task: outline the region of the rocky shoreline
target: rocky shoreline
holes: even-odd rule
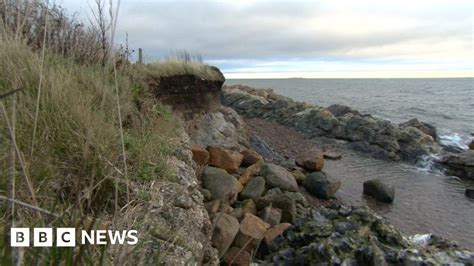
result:
[[[298,102],[274,93],[271,89],[256,89],[241,85],[224,86],[222,100],[224,105],[231,107],[244,117],[249,118],[259,118],[292,128],[311,138],[323,138],[346,141],[349,147],[354,150],[378,159],[409,162],[415,164],[424,158],[432,157],[436,167],[450,175],[454,175],[463,178],[474,179],[474,153],[472,149],[465,151],[443,145],[439,142],[436,128],[429,124],[414,119],[398,125],[368,114],[362,114],[350,107],[335,104],[326,108],[319,106]]]
[[[165,101],[173,103],[176,115],[180,117],[186,130],[183,151],[187,162],[182,167],[188,178],[173,190],[177,194],[187,190],[167,207],[167,229],[178,228],[183,232],[199,231],[199,238],[187,243],[186,238],[192,238],[192,234],[183,236],[180,241],[173,242],[165,241],[161,249],[171,255],[163,261],[169,264],[182,264],[201,261],[205,264],[244,265],[255,263],[263,265],[298,264],[385,265],[409,264],[418,265],[457,264],[473,265],[474,253],[463,249],[455,243],[433,235],[407,237],[370,209],[343,205],[334,195],[340,186],[340,181],[324,174],[324,161],[330,159],[338,159],[341,155],[335,148],[340,140],[353,142],[354,148],[358,147],[374,156],[387,159],[415,161],[417,157],[439,149],[434,137],[413,126],[399,127],[373,117],[361,115],[356,111],[338,107],[338,117],[328,110],[299,103],[265,91],[249,93],[235,88],[227,88],[222,92],[214,90],[206,93],[211,94],[209,108],[200,105],[199,110],[186,108],[193,105],[186,103],[184,108],[166,94]],[[308,144],[304,152],[295,149],[288,154],[279,154],[268,147],[249,131],[247,124],[237,113],[249,118],[258,118],[279,123],[283,126],[294,128],[306,135],[322,136],[320,146]],[[380,201],[394,201],[393,188],[376,179],[370,184],[364,184],[364,193]],[[224,104],[233,108],[222,107],[216,95],[220,95]],[[175,91],[171,97],[179,97],[179,91]],[[191,154],[193,163],[189,162]]]

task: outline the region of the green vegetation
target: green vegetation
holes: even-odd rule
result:
[[[175,144],[182,129],[171,111],[156,100],[149,85],[149,78],[186,74],[195,75],[203,79],[213,80],[222,78],[218,70],[202,63],[202,57],[183,52],[176,57],[150,64],[133,64],[129,61],[130,51],[127,45],[112,50],[113,25],[115,10],[107,10],[104,0],[96,0],[92,26],[86,27],[67,14],[59,6],[50,6],[40,1],[0,0],[0,176],[0,197],[14,199],[29,206],[21,206],[4,201],[0,205],[0,264],[9,265],[12,257],[26,265],[35,263],[76,265],[114,262],[119,264],[130,255],[130,250],[91,246],[81,246],[74,249],[54,248],[31,248],[21,251],[7,247],[10,225],[33,227],[69,227],[84,228],[84,221],[113,223],[116,230],[137,226],[137,211],[148,209],[143,205],[152,199],[153,184],[157,181],[177,182],[175,167],[169,157],[179,148]]]

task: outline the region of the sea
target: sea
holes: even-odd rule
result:
[[[375,210],[408,235],[433,233],[458,242],[462,246],[474,252],[474,200],[467,198],[464,194],[465,188],[474,186],[474,182],[447,175],[432,168],[430,157],[415,166],[399,162],[388,162],[365,157],[349,151],[340,161],[326,161],[325,172],[342,180],[342,186],[336,195],[345,203],[355,205],[365,205]],[[271,88],[277,93],[296,100],[326,107],[335,104],[347,105],[363,113],[370,114],[397,124],[415,118],[437,127],[440,141],[444,144],[466,150],[474,134],[474,78],[393,79],[309,79],[293,78],[291,79],[232,79],[226,81],[226,85],[242,84],[256,88]],[[380,204],[362,195],[362,182],[375,177],[381,178],[396,187],[395,200],[393,204]]]

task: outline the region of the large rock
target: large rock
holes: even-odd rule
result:
[[[389,203],[393,202],[394,198],[394,187],[385,183],[380,179],[373,179],[367,181],[363,183],[363,193],[379,201]]]
[[[419,120],[415,118],[399,125],[403,128],[408,127],[413,127],[418,129],[424,133],[430,136],[435,140],[437,139],[437,131],[436,127],[427,123],[419,121]]]
[[[267,223],[258,217],[250,213],[246,213],[243,219],[240,224],[240,228],[234,242],[235,246],[243,248],[248,251],[255,253],[256,249],[260,242],[264,237],[266,231],[270,228],[270,224]]]
[[[205,149],[198,146],[193,146],[191,149],[193,155],[193,159],[197,164],[202,165],[207,165],[209,161],[210,155],[209,157],[209,152]]]
[[[345,114],[350,113],[355,115],[359,115],[360,113],[356,110],[348,106],[337,104],[333,104],[327,108],[334,116],[339,117],[345,115]]]
[[[242,204],[242,213],[244,217],[246,213],[248,213],[256,215],[257,213],[257,208],[253,200],[251,199],[246,199],[248,200],[244,200]]]
[[[248,145],[249,137],[249,132],[242,119],[233,109],[226,107],[221,107],[216,112],[208,111],[202,114],[200,113],[192,113],[192,118],[186,121],[186,129],[190,136],[192,142],[203,147],[206,147],[210,145],[221,147],[228,149],[239,150]]]
[[[444,163],[445,163],[448,169],[447,170],[448,174],[458,176],[458,177],[474,179],[474,150],[468,150],[457,154],[453,154],[444,159]]]
[[[324,153],[322,150],[318,150],[314,149],[316,150],[312,150],[301,153],[296,157],[296,164],[304,168],[309,171],[320,171],[323,169],[324,165]]]
[[[207,167],[203,174],[203,187],[208,190],[211,194],[212,199],[218,199],[225,202],[229,201],[232,202],[236,199],[238,194],[242,189],[242,187],[238,180],[232,176],[222,169],[211,167]]]
[[[260,161],[252,165],[245,169],[245,170],[239,178],[239,182],[243,185],[244,185],[256,175],[260,172],[263,165],[263,161]]]
[[[320,198],[327,199],[331,198],[341,186],[341,181],[333,178],[328,177],[325,172],[314,172],[307,176],[303,184],[304,187],[312,194]]]
[[[224,257],[224,262],[225,260],[226,265],[230,265],[245,266],[250,265],[252,258],[251,254],[247,251],[237,247],[231,247],[227,252]]]
[[[274,226],[280,223],[281,222],[282,214],[282,210],[277,208],[271,207],[265,207],[264,210],[259,213],[259,217],[272,226]]]
[[[241,164],[243,157],[243,155],[236,151],[228,150],[213,146],[209,146],[208,149],[210,155],[210,159],[209,163],[213,166],[224,169],[228,172],[233,174],[237,173]]]
[[[265,179],[267,186],[272,188],[277,187],[283,190],[288,191],[298,191],[298,186],[296,181],[292,174],[284,168],[280,166],[273,164],[268,163],[263,166],[259,174]]]
[[[474,150],[474,140],[472,140],[468,146],[470,150]]]
[[[251,199],[255,200],[258,198],[264,193],[265,189],[265,179],[259,176],[252,178],[248,183],[247,183],[242,191],[239,195],[240,200]]]
[[[277,208],[282,210],[282,222],[294,223],[296,219],[296,203],[294,199],[287,195],[283,194],[276,194],[272,195],[265,196],[260,198],[255,202],[258,210],[262,210],[266,207],[270,206],[273,208]]]
[[[262,156],[257,153],[256,151],[248,149],[246,149],[241,152],[241,153],[243,156],[242,166],[247,167],[252,165],[258,162],[263,160]]]
[[[270,246],[271,242],[276,238],[284,233],[284,231],[290,227],[292,225],[288,223],[282,223],[277,225],[276,225],[269,229],[265,234],[264,238],[267,245],[268,246]]]
[[[215,225],[214,231],[212,237],[212,243],[214,247],[218,250],[219,257],[223,256],[231,245],[234,239],[239,231],[239,224],[238,220],[230,215],[223,213],[216,215],[213,221]]]

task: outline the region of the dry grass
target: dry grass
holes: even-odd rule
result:
[[[220,73],[209,66],[192,60],[176,58],[143,66],[135,66],[128,63],[117,69],[117,64],[112,65],[107,55],[118,60],[127,60],[128,49],[111,52],[108,44],[104,44],[104,35],[100,30],[85,27],[56,6],[49,7],[40,1],[22,1],[0,0],[0,100],[4,111],[0,109],[0,176],[12,176],[0,180],[0,196],[6,195],[9,201],[12,194],[21,204],[15,204],[15,211],[8,210],[13,216],[6,214],[6,204],[0,206],[0,221],[1,229],[7,230],[12,218],[17,226],[81,227],[84,221],[99,218],[104,221],[116,221],[111,214],[118,208],[118,220],[114,229],[126,228],[133,224],[134,217],[127,216],[145,197],[142,189],[157,180],[174,181],[176,177],[166,158],[173,153],[173,143],[179,127],[170,110],[158,104],[142,80],[146,75],[161,76],[192,74],[208,80],[221,79]],[[91,247],[80,247],[73,249],[54,248],[15,250],[25,264],[40,262],[46,264],[96,264],[98,260],[108,262],[120,257],[119,261],[125,260],[121,254],[107,254],[107,248]],[[5,243],[0,240],[0,265],[9,264]],[[13,118],[14,126],[14,142],[10,139],[11,127],[6,118]],[[12,159],[12,147],[10,143],[17,143],[17,148]],[[38,211],[52,214],[38,217]],[[29,184],[22,176],[29,177]],[[12,191],[11,180],[15,183]]]
[[[194,75],[206,80],[218,80],[222,79],[220,72],[208,65],[203,63],[188,61],[177,59],[171,59],[164,60],[152,63],[145,66],[146,71],[155,76],[164,77],[176,75]]]
[[[124,177],[118,168],[123,164],[113,78],[110,71],[99,64],[85,66],[77,63],[73,60],[47,53],[45,57],[43,87],[41,98],[36,137],[36,147],[33,156],[29,156],[37,96],[37,86],[41,57],[25,46],[15,42],[4,41],[0,43],[0,94],[12,90],[22,88],[20,92],[10,96],[16,98],[16,141],[38,199],[38,206],[68,218],[63,223],[74,222],[73,216],[99,216],[112,211],[114,203],[114,182],[121,179],[118,203],[121,208],[126,203]],[[175,135],[177,126],[168,110],[157,104],[146,88],[123,73],[118,73],[119,94],[122,114],[124,118],[124,136],[128,168],[130,179],[136,182],[150,181],[158,179],[171,179],[173,174],[166,162],[166,156],[172,151],[167,142]],[[0,176],[7,176],[8,162],[6,157],[9,153],[9,136],[4,117],[5,114],[0,114]],[[16,185],[16,198],[31,203],[31,199],[26,182],[18,181]],[[30,210],[18,210],[17,218],[21,224],[31,225],[34,217]],[[6,195],[6,179],[0,181],[0,194]],[[2,100],[8,113],[12,111],[10,101]]]

